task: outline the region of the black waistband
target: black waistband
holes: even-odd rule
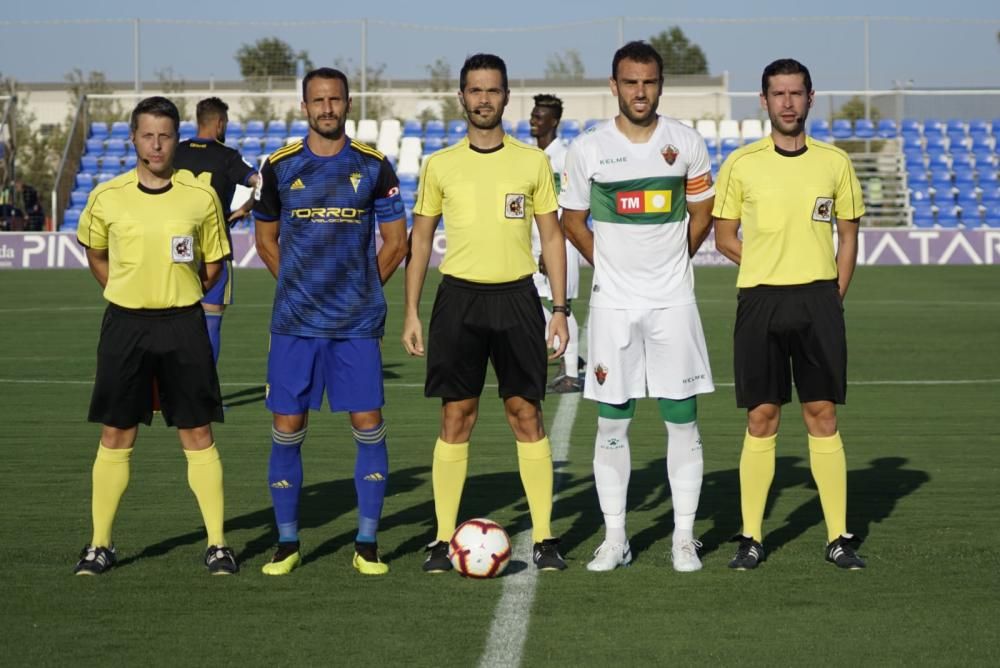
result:
[[[520,291],[534,286],[534,282],[531,275],[513,281],[497,283],[484,283],[469,281],[446,274],[442,276],[442,283],[449,286],[473,291],[486,293]]]
[[[826,279],[804,284],[782,285],[760,285],[752,287],[739,289],[739,294],[787,293],[794,292],[820,290],[838,289],[839,287],[836,279]]]
[[[190,312],[201,308],[201,304],[197,302],[190,306],[156,309],[136,309],[128,308],[112,303],[108,303],[108,309],[121,313],[136,316],[156,318],[158,317],[173,316]]]

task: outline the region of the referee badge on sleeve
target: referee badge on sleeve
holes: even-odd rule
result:
[[[818,222],[832,223],[833,214],[833,199],[828,197],[818,197],[814,205],[814,209],[812,215],[812,220]]]
[[[505,217],[509,219],[525,219],[525,195],[517,193],[506,193],[505,210]]]
[[[173,263],[185,263],[194,261],[194,240],[192,236],[173,236],[171,242],[171,250]]]

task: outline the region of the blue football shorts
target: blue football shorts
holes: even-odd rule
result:
[[[346,339],[312,338],[271,333],[268,361],[266,407],[275,414],[296,415],[321,408],[324,389],[332,412],[362,412],[380,409],[384,404],[381,349],[379,338]]]
[[[222,271],[220,277],[213,286],[204,296],[201,301],[203,304],[218,305],[229,305],[233,303],[234,281],[233,262],[225,259],[222,263]]]

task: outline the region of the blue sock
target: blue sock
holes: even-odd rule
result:
[[[303,468],[301,456],[301,447],[306,435],[306,429],[291,433],[280,432],[272,427],[272,448],[269,463],[268,481],[279,535],[279,542],[298,542],[298,507],[303,478]]]
[[[354,479],[358,500],[358,508],[359,512],[357,542],[376,542],[376,535],[382,511],[388,475],[388,459],[386,441],[386,426],[383,422],[373,429],[364,431],[353,430],[354,439],[358,447]]]
[[[212,348],[214,362],[217,364],[220,353],[221,343],[221,328],[223,316],[223,312],[212,312],[206,311],[205,313],[208,333]]]

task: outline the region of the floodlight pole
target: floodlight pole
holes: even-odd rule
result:
[[[871,120],[870,95],[870,16],[864,16],[864,55],[865,99],[865,120]]]
[[[140,70],[140,19],[136,17],[133,21],[133,50],[134,72],[134,89],[136,93],[140,93],[142,89]]]
[[[360,86],[361,90],[361,104],[360,119],[367,119],[367,33],[368,25],[367,18],[362,18],[361,23],[361,82]]]
[[[619,16],[617,20],[617,28],[618,48],[624,47],[624,27],[625,19],[623,16]]]

